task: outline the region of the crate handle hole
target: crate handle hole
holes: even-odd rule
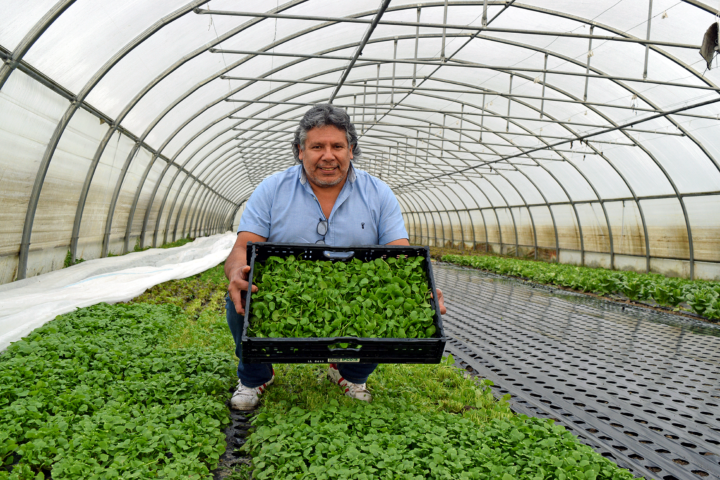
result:
[[[324,251],[323,253],[325,257],[334,260],[347,260],[353,257],[355,252],[353,251],[340,252],[332,251]]]
[[[359,352],[363,346],[361,344],[345,343],[336,343],[328,345],[328,350],[332,352],[342,351],[346,351]]]

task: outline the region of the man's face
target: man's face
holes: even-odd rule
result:
[[[308,131],[304,149],[300,150],[299,157],[302,162],[308,179],[312,185],[320,188],[337,186],[345,180],[350,166],[350,161],[353,157],[352,150],[348,144],[346,134],[343,130],[331,125],[314,128]]]

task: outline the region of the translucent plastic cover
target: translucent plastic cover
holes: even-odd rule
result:
[[[720,215],[715,209],[720,191],[720,74],[715,57],[708,63],[699,53],[705,31],[717,20],[718,10],[702,2],[655,0],[450,2],[292,0],[284,2],[238,0],[37,2],[9,2],[0,21],[0,138],[7,147],[0,154],[4,182],[0,256],[0,283],[51,271],[68,258],[94,258],[181,238],[235,229],[243,204],[263,179],[294,164],[289,144],[301,116],[314,104],[330,102],[346,110],[356,125],[363,154],[354,165],[386,181],[400,201],[411,241],[585,263],[585,252],[607,254],[611,267],[650,268],[650,257],[687,261],[694,277],[694,261],[719,262],[714,239],[720,237]]]

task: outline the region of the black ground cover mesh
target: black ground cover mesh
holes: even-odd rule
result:
[[[532,416],[553,418],[572,432],[583,442],[637,476],[658,479],[720,478],[720,327],[648,309],[632,307],[458,267],[439,264],[433,268],[437,284],[444,291],[448,312],[443,318],[448,339],[446,351],[453,354],[458,364],[470,372],[493,381],[496,393],[511,395],[510,403],[514,411]]]

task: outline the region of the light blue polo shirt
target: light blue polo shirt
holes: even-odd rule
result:
[[[238,232],[247,231],[266,238],[268,242],[285,243],[315,243],[324,237],[317,234],[317,226],[320,220],[328,220],[328,230],[325,236],[325,243],[332,246],[384,245],[396,240],[408,238],[398,201],[390,189],[385,183],[363,171],[350,167],[347,179],[332,209],[330,217],[326,219],[310,185],[300,163],[283,171],[272,175],[261,182],[252,194],[242,215]]]

